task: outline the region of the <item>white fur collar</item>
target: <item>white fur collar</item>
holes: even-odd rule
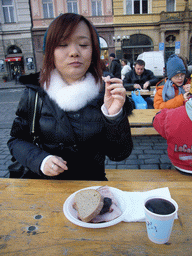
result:
[[[100,89],[98,84],[96,84],[95,80],[91,73],[87,73],[85,78],[83,80],[75,82],[74,84],[70,85],[69,85],[62,79],[60,75],[56,69],[54,69],[51,74],[50,85],[47,91],[48,94],[50,98],[56,102],[59,106],[59,107],[65,111],[76,111],[86,106],[88,102],[89,102],[97,97],[99,93],[99,89]]]

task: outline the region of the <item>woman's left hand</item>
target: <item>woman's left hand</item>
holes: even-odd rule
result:
[[[124,105],[126,97],[126,91],[123,85],[123,83],[121,79],[115,78],[110,78],[109,76],[107,77],[103,77],[103,79],[105,83],[105,88],[104,103],[106,108],[107,108],[109,115],[113,115],[118,113]]]

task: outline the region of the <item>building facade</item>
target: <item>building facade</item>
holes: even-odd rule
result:
[[[114,14],[113,18],[114,24],[114,40],[116,55],[120,58],[127,58],[132,64],[136,59],[139,54],[145,51],[164,51],[165,62],[172,53],[180,54],[192,62],[192,34],[191,30],[192,22],[192,1],[182,0],[161,0],[157,1],[147,0],[113,0],[113,6]]]
[[[121,59],[126,58],[130,63],[134,63],[138,55],[145,51],[163,51],[165,60],[173,53],[180,54],[192,62],[192,0],[112,0],[13,0],[0,0],[0,77],[5,75],[12,79],[18,74],[27,74],[41,70],[43,59],[43,41],[44,35],[49,25],[53,19],[62,13],[71,12],[82,14],[94,24],[99,34],[101,49],[101,58],[107,61],[110,53],[115,52],[117,57]]]
[[[0,3],[0,77],[6,79],[8,78],[10,80],[18,77],[22,74],[27,74],[33,72],[35,69],[35,62],[31,31],[31,19],[29,1],[27,0],[1,0]]]
[[[97,29],[100,38],[101,52],[101,58],[107,60],[109,52],[115,51],[114,46],[115,46],[113,40],[114,33],[113,22],[113,13],[112,0],[56,0],[31,0],[31,10],[33,26],[32,31],[36,61],[37,71],[41,69],[43,58],[43,38],[46,31],[49,25],[55,17],[63,13],[70,12],[76,13],[80,14],[84,16],[94,24]]]

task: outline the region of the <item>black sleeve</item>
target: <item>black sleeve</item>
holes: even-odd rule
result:
[[[132,151],[133,145],[128,118],[125,112],[125,110],[122,119],[117,122],[117,121],[110,122],[106,121],[105,129],[106,139],[105,143],[107,154],[108,157],[113,161],[121,161],[128,157],[131,153]]]
[[[7,143],[9,149],[12,156],[19,162],[24,166],[29,168],[32,171],[36,173],[41,174],[40,167],[42,161],[45,157],[49,155],[48,153],[44,151],[36,145],[33,144],[31,135],[30,134],[30,125],[28,121],[28,89],[26,89],[23,94],[19,103],[16,113],[16,118],[14,119],[10,134],[11,136]]]
[[[129,72],[125,74],[125,76],[123,80],[123,84],[124,86],[127,91],[133,91],[134,89],[134,83],[133,83],[131,78],[132,70],[130,71]]]
[[[150,84],[150,86],[155,86],[157,84],[158,80],[158,79],[154,74],[152,71],[148,70],[149,72],[149,79],[148,77]]]

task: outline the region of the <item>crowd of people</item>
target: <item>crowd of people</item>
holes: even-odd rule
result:
[[[16,160],[25,167],[21,177],[25,178],[93,180],[106,180],[104,162],[107,155],[112,161],[120,161],[126,158],[131,154],[133,146],[128,117],[134,108],[132,102],[126,95],[126,90],[131,91],[136,89],[149,90],[151,86],[156,86],[156,92],[153,100],[150,96],[143,96],[149,108],[161,109],[154,118],[153,124],[155,129],[168,141],[168,154],[176,169],[186,172],[192,172],[192,141],[191,137],[192,131],[192,101],[190,91],[191,81],[184,59],[174,54],[166,62],[167,76],[159,82],[151,70],[145,69],[145,62],[137,59],[132,69],[126,59],[119,60],[113,52],[109,56],[111,62],[108,70],[100,58],[100,47],[98,34],[94,26],[82,15],[66,13],[59,16],[49,25],[44,38],[44,59],[41,71],[37,74],[21,77],[20,81],[27,86],[20,101],[12,127],[8,146],[15,162]],[[38,94],[42,103],[36,126],[39,138],[38,144],[34,144],[30,132],[29,108],[30,94],[31,90]]]
[[[191,78],[187,68],[187,64],[184,57],[173,54],[169,58],[166,64],[166,76],[160,81],[154,76],[153,72],[145,68],[145,62],[139,59],[135,61],[133,69],[129,70],[122,75],[124,87],[129,91],[150,89],[151,86],[155,86],[154,100],[149,96],[143,96],[143,97],[147,103],[148,108],[153,108],[161,110],[154,116],[153,125],[158,132],[159,134],[167,140],[168,150],[168,155],[175,169],[187,173],[192,173],[192,141],[191,137],[192,131],[192,95]]]

